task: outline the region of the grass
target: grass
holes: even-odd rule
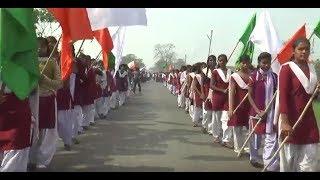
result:
[[[320,102],[319,101],[315,101],[313,105],[314,110],[317,121],[318,126],[319,128],[320,122]]]

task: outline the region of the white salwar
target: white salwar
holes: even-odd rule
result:
[[[112,92],[112,94],[110,100],[110,106],[113,110],[114,109],[118,106],[119,91],[117,90],[116,92]]]
[[[232,128],[233,132],[234,149],[234,150],[237,154],[239,152],[244,143],[247,132],[247,129],[243,126],[235,126]],[[248,145],[247,144],[245,150],[249,149],[248,148]]]
[[[18,150],[8,150],[1,152],[0,153],[2,157],[0,158],[1,162],[0,172],[25,172],[27,171],[28,159],[30,146],[26,148]]]
[[[63,140],[64,144],[69,145],[73,144],[72,143],[72,137],[74,134],[72,127],[73,125],[73,120],[72,122],[73,115],[71,109],[69,110],[59,110],[58,113],[58,131],[59,137]]]
[[[232,138],[233,136],[233,132],[232,127],[228,126],[227,123],[229,119],[228,116],[228,111],[219,111],[221,112],[220,121],[221,119],[222,135],[222,142],[230,143],[234,140]]]
[[[77,133],[79,132],[83,132],[83,128],[82,127],[84,120],[84,115],[82,109],[83,108],[79,105],[75,105],[73,110],[74,112],[74,114],[76,121],[75,123],[78,123],[73,126],[74,127],[74,131],[77,131]]]
[[[83,114],[84,116],[82,124],[83,127],[88,127],[90,124],[90,122],[94,122],[94,118],[95,112],[94,104],[89,104],[91,105],[86,105],[82,107]]]
[[[105,108],[104,98],[102,97],[101,97],[95,100],[95,115],[99,115],[97,117],[98,119],[100,114],[101,115],[106,115]]]
[[[289,144],[285,144],[283,148],[282,153],[280,150],[280,171],[283,172],[313,172],[317,171],[318,159],[318,144],[309,144],[303,145]]]
[[[55,153],[58,137],[57,126],[57,122],[54,129],[41,129],[39,133],[39,139],[36,143],[31,146],[30,151],[29,157],[32,164],[36,164],[38,166],[48,166],[52,159]]]
[[[211,134],[212,132],[210,128],[212,123],[211,124],[212,115],[212,111],[210,109],[208,110],[205,109],[205,104],[203,101],[202,115],[203,119],[202,120],[202,127]]]
[[[128,91],[120,91],[119,94],[119,106],[121,106],[125,103],[126,99],[126,92]]]
[[[213,137],[218,139],[222,139],[223,134],[222,127],[222,120],[221,122],[222,116],[224,111],[212,111],[212,127],[211,125],[212,129],[211,128],[212,132],[212,135]]]

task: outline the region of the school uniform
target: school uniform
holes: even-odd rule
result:
[[[293,171],[295,172],[300,171],[317,171],[318,159],[318,154],[319,132],[313,108],[310,106],[303,118],[302,122],[298,125],[283,148],[280,152],[280,171],[284,172]],[[286,114],[290,125],[293,126],[298,119],[312,95],[317,83],[317,78],[315,69],[313,64],[308,63],[308,70],[304,71],[296,64],[293,62],[288,62],[281,66],[279,77],[279,89],[278,104],[280,114]],[[281,128],[281,116],[278,123],[279,129],[279,135]]]

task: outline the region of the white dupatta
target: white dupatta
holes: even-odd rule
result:
[[[223,70],[219,68],[214,70],[215,72],[216,70],[218,74],[222,80],[226,83],[228,83],[230,79],[231,74],[231,70],[229,69],[227,69],[227,74],[225,75],[223,71],[221,71]]]
[[[234,73],[230,76],[234,78],[234,79],[241,89],[248,89],[248,87],[249,89],[248,84],[247,85],[238,73]]]

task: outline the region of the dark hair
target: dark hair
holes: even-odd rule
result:
[[[57,39],[53,36],[49,36],[46,38],[48,41],[49,42],[57,43]]]
[[[220,54],[218,57],[218,59],[223,58],[225,58],[226,62],[228,60],[227,56],[224,54]],[[220,68],[219,64],[217,62],[217,64],[216,68]]]
[[[214,59],[213,60],[213,63],[216,64],[216,56],[214,55],[210,55],[209,57],[208,55],[207,61],[207,65],[208,63],[210,58]]]
[[[269,59],[267,60],[271,61],[271,57],[272,58],[270,53],[266,52],[264,52],[260,53],[260,55],[258,57],[258,62],[257,69],[261,68],[260,67],[259,65],[262,59]]]
[[[47,56],[49,56],[50,51],[49,44],[47,39],[43,37],[37,37],[38,43],[39,46],[43,45],[47,47],[46,57]]]
[[[181,66],[180,71],[182,72],[186,70],[188,68],[185,66]]]
[[[297,39],[297,41],[296,39],[292,45],[292,48],[295,49],[299,44],[303,42],[306,43],[307,43],[307,44],[310,48],[310,42],[307,38],[303,37],[300,38]]]
[[[250,62],[251,60],[249,56],[245,54],[243,55],[239,58],[239,62],[243,62],[246,61]]]
[[[299,44],[303,42],[307,43],[309,47],[311,46],[310,42],[307,38],[303,37],[301,37],[297,39],[293,42],[292,46],[293,50],[294,52],[294,50]],[[294,58],[294,56],[293,53],[290,59],[291,62]]]

